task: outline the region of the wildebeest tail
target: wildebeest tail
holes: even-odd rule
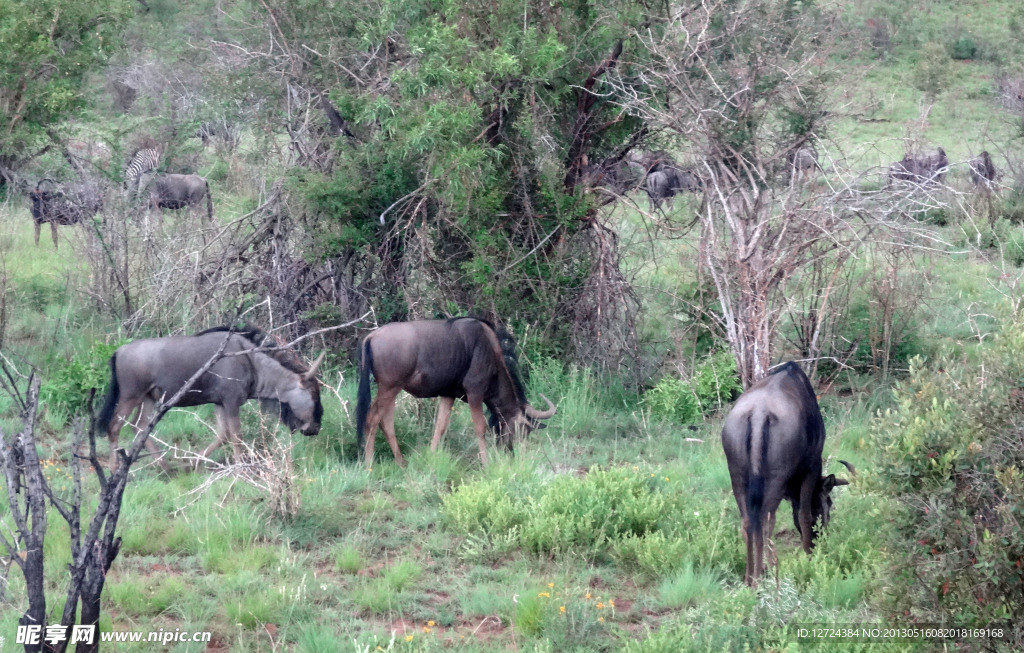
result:
[[[765,493],[765,481],[762,467],[767,449],[770,423],[770,417],[766,414],[757,411],[748,418],[746,439],[747,447],[748,472],[747,487],[747,510],[750,530],[748,534],[757,537],[761,530],[762,507]]]
[[[356,414],[357,445],[360,452],[364,445],[366,421],[371,401],[370,376],[373,368],[372,350],[369,336],[363,340],[359,384],[358,388]]]
[[[204,180],[207,208],[208,218],[208,222],[212,224],[213,220],[212,198],[211,195],[208,181]]]
[[[111,375],[111,381],[103,404],[97,417],[97,427],[100,433],[108,433],[119,399],[120,394],[116,371],[116,351],[111,357],[110,361]]]

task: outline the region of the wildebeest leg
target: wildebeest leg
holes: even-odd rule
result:
[[[56,249],[59,249],[58,243],[58,239],[57,226],[56,222],[51,221],[50,223],[52,240]]]
[[[813,474],[809,474],[804,480],[801,486],[799,507],[794,506],[794,509],[797,513],[797,519],[800,527],[802,544],[806,553],[810,554],[813,548],[812,533],[813,526],[812,505],[813,494],[817,483],[820,477],[820,472]]]
[[[228,408],[224,408],[227,438],[231,445],[236,461],[241,461],[243,458],[243,452],[241,446],[241,427],[239,407],[234,407]]]
[[[382,407],[381,425],[397,464],[401,467],[405,467],[405,462],[398,445],[394,424],[395,399],[393,396],[391,400]]]
[[[732,485],[733,491],[741,516],[741,535],[747,551],[746,566],[744,577],[744,582],[749,585],[752,585],[753,573],[753,538],[749,537],[750,529],[749,517],[747,509],[747,486],[742,474],[730,474],[732,478]]]
[[[38,221],[34,221],[34,238],[35,246],[38,248],[40,236],[42,223]]]
[[[153,414],[155,403],[151,398],[147,397],[143,401],[136,419],[132,422],[136,435],[140,432],[146,429]],[[150,452],[163,470],[167,471],[167,464],[164,458],[164,452],[161,451],[153,439],[150,434],[146,436],[145,445],[146,449]]]
[[[215,404],[214,410],[217,428],[217,433],[214,440],[201,454],[201,459],[208,459],[211,453],[221,446],[231,436],[228,432],[228,425],[225,410],[223,406]]]
[[[488,463],[488,458],[486,440],[486,434],[488,426],[483,411],[483,403],[481,398],[477,397],[468,397],[467,400],[469,404],[472,419],[478,444],[481,461],[485,467]]]
[[[450,397],[440,397],[439,400],[434,432],[431,443],[431,451],[435,452],[439,446],[442,436],[446,431],[449,424],[450,416],[455,399]]]
[[[776,511],[774,511],[769,514],[765,536],[768,550],[768,564],[774,566],[778,566],[778,560],[773,539],[775,525]]]
[[[118,467],[117,449],[118,451],[119,434],[127,419],[132,413],[142,402],[138,399],[126,399],[122,397],[111,420],[108,434],[108,440],[110,444],[110,467],[112,471]]]
[[[381,421],[390,415],[390,433],[385,428],[385,435],[395,455],[396,462],[400,465],[405,465],[398,448],[397,441],[394,435],[393,418],[394,405],[399,389],[395,388],[382,389],[378,385],[378,392],[370,408],[367,418],[364,454],[367,466],[372,466],[376,430]]]

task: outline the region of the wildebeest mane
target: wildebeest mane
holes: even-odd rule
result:
[[[259,347],[273,343],[265,332],[247,323],[243,323],[233,328],[228,325],[220,325],[207,329],[192,335],[199,336],[211,333],[218,333],[231,332],[244,338],[251,342],[254,348]],[[289,350],[277,350],[260,352],[269,356],[291,372],[298,374],[303,374],[308,371],[309,367]]]

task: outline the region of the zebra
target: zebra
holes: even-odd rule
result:
[[[137,189],[141,176],[146,173],[156,171],[159,167],[161,159],[161,151],[157,148],[143,148],[136,151],[131,160],[125,168],[124,179],[124,186],[126,189],[133,188]]]

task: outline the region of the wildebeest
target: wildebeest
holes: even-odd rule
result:
[[[973,158],[969,161],[971,182],[976,186],[985,188],[989,188],[991,184],[996,178],[997,172],[991,158],[990,154],[986,151],[982,151],[977,157]]]
[[[663,165],[648,174],[646,180],[646,189],[652,211],[657,209],[662,201],[667,201],[671,209],[672,199],[678,192],[692,192],[699,193],[703,187],[703,181],[692,171],[669,165]]]
[[[488,425],[483,413],[483,405],[488,407],[501,444],[511,452],[516,432],[525,433],[539,426],[535,420],[547,419],[555,414],[557,407],[541,394],[548,407],[544,412],[528,405],[515,362],[515,343],[507,332],[482,319],[463,317],[450,319],[389,323],[367,335],[363,342],[356,416],[359,447],[363,449],[367,465],[372,464],[376,428],[380,423],[398,464],[405,465],[394,431],[394,406],[398,393],[403,390],[418,398],[440,397],[440,402],[430,449],[435,451],[447,427],[454,399],[462,399],[469,404],[482,463],[487,464],[485,433]],[[377,395],[371,406],[370,381],[371,373],[377,381]]]
[[[51,233],[54,246],[58,248],[57,225],[73,225],[91,217],[102,209],[102,195],[98,187],[85,183],[56,186],[51,190],[42,189],[43,182],[52,181],[44,178],[29,193],[31,204],[30,210],[34,223],[34,235],[35,245],[38,246],[42,225],[48,223],[51,228]]]
[[[917,184],[922,184],[934,181],[939,183],[943,182],[949,165],[949,161],[943,148],[939,147],[935,153],[915,158],[908,154],[901,160],[890,165],[888,173],[888,180],[890,184],[896,181],[905,181]]]
[[[727,417],[722,430],[722,441],[726,456],[734,495],[741,513],[743,534],[747,550],[745,582],[752,586],[756,584],[763,570],[764,537],[770,539],[774,530],[775,512],[783,499],[790,501],[804,550],[810,554],[815,538],[814,526],[820,520],[823,528],[828,524],[832,502],[829,492],[835,487],[848,484],[847,480],[830,475],[822,477],[822,455],[825,437],[824,424],[811,382],[796,363],[788,362],[754,384],[741,395]],[[852,472],[853,467],[843,462]]]
[[[149,196],[149,210],[166,209],[178,210],[184,208],[199,207],[205,195],[206,203],[206,219],[212,223],[213,215],[212,200],[207,180],[201,176],[189,174],[161,174],[154,177],[147,185]]]
[[[240,456],[239,441],[241,430],[239,412],[241,405],[253,397],[263,400],[264,408],[274,408],[285,426],[311,437],[319,432],[323,413],[316,371],[323,358],[323,354],[308,368],[287,351],[252,351],[263,343],[266,336],[257,329],[248,326],[233,332],[228,327],[220,326],[189,336],[177,336],[136,340],[118,348],[110,359],[111,383],[97,421],[97,427],[108,435],[110,442],[111,467],[117,467],[117,444],[121,428],[127,421],[140,430],[147,425],[156,402],[170,400],[216,353],[227,338],[222,357],[201,377],[175,406],[182,407],[214,404],[218,430],[217,439],[203,451],[202,456],[207,457],[225,441],[230,442],[236,456]],[[156,454],[156,445],[147,439],[146,447]],[[137,408],[139,412],[134,420],[127,419]]]
[[[787,160],[791,182],[799,183],[803,181],[816,170],[820,171],[821,167],[818,160],[818,155],[815,149],[807,144],[788,153]]]

